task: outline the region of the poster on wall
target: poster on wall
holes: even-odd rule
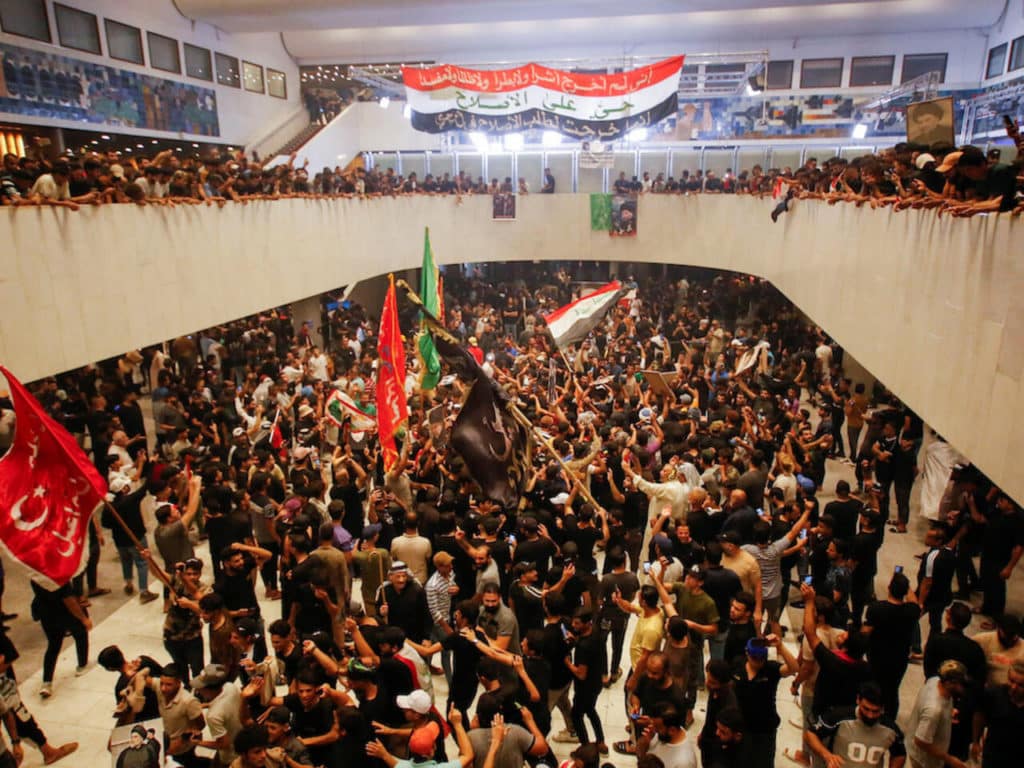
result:
[[[514,194],[507,192],[502,192],[493,194],[492,203],[492,219],[496,221],[511,221],[516,219],[516,198]]]
[[[954,106],[952,96],[907,105],[907,118],[906,125],[908,142],[929,145],[940,143],[954,145],[955,126],[954,117]]]
[[[58,55],[8,45],[0,44],[3,65],[0,74],[0,112],[26,116],[210,136],[220,136],[215,90]]]
[[[638,221],[637,215],[638,209],[638,196],[635,192],[628,194],[618,194],[612,195],[611,204],[611,224],[610,235],[615,236],[636,236]]]
[[[614,164],[614,153],[610,147],[606,148],[600,143],[593,143],[584,141],[581,145],[579,160],[579,167],[586,169],[612,168]]]

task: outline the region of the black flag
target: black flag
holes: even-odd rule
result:
[[[469,473],[480,487],[484,496],[509,508],[517,505],[529,467],[529,442],[527,430],[515,420],[505,407],[510,399],[508,393],[485,373],[470,354],[460,347],[447,341],[439,335],[435,335],[435,343],[438,351],[447,364],[462,378],[473,384],[452,429],[450,442],[465,463]]]

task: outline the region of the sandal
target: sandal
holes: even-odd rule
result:
[[[636,745],[628,741],[620,741],[613,743],[612,747],[617,754],[636,756]]]
[[[806,766],[810,765],[810,761],[806,759],[805,753],[801,750],[795,750],[791,755],[790,748],[785,748],[782,753],[786,758],[800,766]],[[801,759],[802,756],[805,759]]]

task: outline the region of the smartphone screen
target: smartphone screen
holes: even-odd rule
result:
[[[894,573],[898,574],[902,574],[903,572],[903,566],[901,565],[896,565],[894,569]]]
[[[799,534],[799,538],[803,540],[807,540],[807,531],[806,529],[802,529]]]
[[[647,562],[645,562],[642,566],[645,574],[649,574],[650,572],[651,567],[651,563]]]
[[[803,582],[805,584],[809,586],[813,586],[813,576],[809,575],[804,577]]]

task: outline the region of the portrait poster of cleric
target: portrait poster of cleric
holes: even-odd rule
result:
[[[637,232],[637,225],[638,197],[636,193],[618,194],[612,196],[611,211],[611,224],[610,235],[615,236],[635,236]]]
[[[493,195],[492,206],[492,219],[498,221],[511,221],[516,219],[516,199],[514,194],[510,192],[498,192]]]
[[[954,103],[952,96],[907,105],[907,142],[930,146],[938,143],[955,145]]]

